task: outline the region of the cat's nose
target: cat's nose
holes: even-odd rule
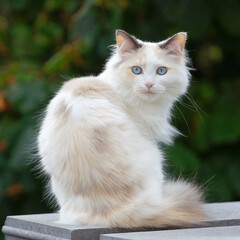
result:
[[[152,83],[148,83],[144,84],[146,85],[148,89],[152,88],[154,84]]]

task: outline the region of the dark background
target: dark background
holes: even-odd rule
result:
[[[215,0],[176,0],[170,1],[164,0],[90,0],[86,1],[68,0],[0,0],[0,214],[0,226],[7,215],[49,212],[54,209],[46,198],[44,201],[44,182],[34,169],[35,163],[30,163],[35,154],[34,145],[40,114],[54,93],[67,78],[99,73],[110,52],[108,46],[115,43],[115,29],[123,29],[141,39],[149,41],[160,41],[180,31],[188,32],[187,48],[194,68],[192,82],[188,95],[175,108],[173,122],[185,136],[176,138],[174,146],[164,147],[169,164],[167,170],[171,176],[180,176],[195,181],[204,187],[208,201],[233,201],[240,200],[240,165],[239,160],[240,112],[239,103],[240,75],[239,71],[240,61],[240,2],[236,0],[223,1]]]

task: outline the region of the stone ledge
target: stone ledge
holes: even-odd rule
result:
[[[3,233],[5,234],[6,240],[29,239],[49,240],[62,239],[70,239],[75,240],[79,239],[84,240],[86,239],[97,240],[101,234],[135,232],[165,230],[168,228],[152,228],[154,229],[146,228],[125,229],[117,228],[112,228],[101,226],[89,226],[69,225],[65,225],[57,223],[58,218],[58,214],[40,214],[36,215],[30,215],[12,216],[8,216],[2,229]],[[224,203],[217,203],[205,204],[204,207],[205,212],[212,218],[203,225],[194,226],[194,228],[210,227],[229,226],[235,226],[240,225],[240,202],[228,202]]]
[[[169,231],[169,230],[145,232],[122,233],[101,235],[100,240],[160,240],[158,239],[165,240],[210,240],[208,239],[215,240],[239,240],[240,238],[240,226],[229,226],[225,227],[202,228],[193,229],[189,229],[173,230]]]

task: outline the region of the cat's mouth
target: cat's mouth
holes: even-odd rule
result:
[[[147,91],[142,92],[147,95],[154,95],[156,93],[151,90],[147,90]]]
[[[138,89],[138,91],[137,91],[140,98],[141,98],[145,100],[150,100],[152,101],[158,97],[158,91],[155,90],[157,89]]]

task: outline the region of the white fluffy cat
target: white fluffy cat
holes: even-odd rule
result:
[[[189,76],[184,48],[187,33],[179,33],[164,41],[157,43],[143,42],[121,30],[116,30],[117,45],[103,72],[98,77],[90,77],[76,78],[66,82],[48,106],[38,139],[39,152],[44,170],[51,178],[51,189],[57,200],[60,207],[60,222],[64,223],[113,226],[121,227],[162,226],[166,225],[177,226],[197,223],[205,220],[205,215],[202,210],[202,199],[201,192],[196,187],[189,183],[181,181],[172,182],[166,180],[163,171],[163,155],[156,142],[171,143],[177,130],[170,125],[171,109],[175,101],[186,92],[189,84]]]

